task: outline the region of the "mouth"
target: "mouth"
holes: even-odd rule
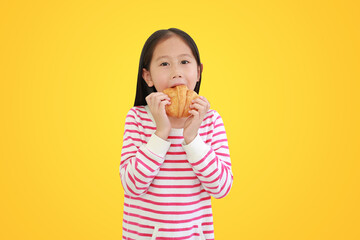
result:
[[[186,84],[183,83],[178,83],[171,86],[171,88],[173,88],[177,86],[184,85]]]

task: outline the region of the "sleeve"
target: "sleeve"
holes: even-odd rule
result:
[[[211,144],[206,144],[198,134],[193,141],[186,145],[183,142],[183,147],[188,156],[188,160],[201,183],[204,188],[209,194],[215,198],[223,198],[228,194],[232,186],[233,178],[228,143],[226,134],[224,124],[220,115],[214,110],[214,117],[215,119]]]
[[[121,152],[121,160],[119,169],[122,185],[126,194],[134,197],[138,197],[146,193],[150,185],[154,178],[158,173],[163,162],[164,162],[166,153],[170,147],[170,142],[164,140],[157,136],[153,133],[147,143],[141,136],[146,135],[139,128],[140,124],[137,120],[137,115],[134,109],[131,109],[126,117],[124,134],[123,139],[123,144]]]

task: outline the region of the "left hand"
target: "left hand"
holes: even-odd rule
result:
[[[193,100],[191,105],[190,106],[190,114],[191,114],[185,122],[184,127],[183,133],[185,144],[189,144],[196,136],[198,132],[200,126],[206,114],[210,108],[210,104],[206,98],[202,96],[199,97],[194,100]]]

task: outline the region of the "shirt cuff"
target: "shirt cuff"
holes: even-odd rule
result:
[[[159,137],[154,133],[150,138],[146,146],[149,151],[158,156],[162,158],[164,158],[166,154],[170,147],[171,143]]]
[[[182,146],[186,153],[188,158],[188,160],[190,163],[194,163],[200,160],[206,153],[209,149],[209,147],[202,139],[198,133],[197,135],[193,141],[186,145],[184,141],[182,144]]]

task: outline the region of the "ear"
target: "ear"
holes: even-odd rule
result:
[[[143,67],[142,76],[143,78],[149,87],[155,86],[154,85],[154,84],[151,78],[150,71],[149,71],[144,68]]]
[[[197,71],[198,69],[198,73],[197,82],[200,80],[200,76],[203,70],[203,65],[201,62],[200,67],[199,65]]]

